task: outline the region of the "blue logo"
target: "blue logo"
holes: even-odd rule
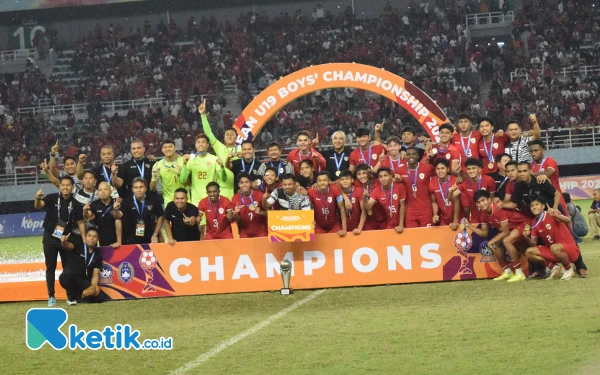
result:
[[[67,345],[67,337],[59,330],[66,322],[68,318],[67,312],[63,309],[37,308],[31,308],[26,315],[26,343],[29,349],[34,350],[39,350],[47,341],[55,350],[63,350]]]
[[[119,280],[123,283],[128,283],[134,280],[134,270],[132,265],[128,262],[124,262],[119,265],[118,270],[118,276]]]
[[[131,349],[138,350],[170,350],[174,347],[172,337],[153,339],[140,340],[140,330],[135,330],[128,324],[117,324],[114,328],[107,326],[101,331],[97,330],[79,330],[75,324],[71,324],[68,328],[68,336],[63,333],[60,328],[67,322],[68,314],[64,309],[48,308],[33,308],[26,313],[26,346],[32,350],[39,350],[47,341],[54,350],[62,350],[68,347],[70,350],[84,349],[98,350],[104,348],[110,350],[127,350]]]
[[[113,280],[112,279],[113,273],[112,266],[108,264],[103,264],[101,268],[100,275],[100,279],[99,283],[102,285],[106,285],[113,284]]]

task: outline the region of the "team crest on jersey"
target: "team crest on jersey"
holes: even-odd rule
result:
[[[284,172],[284,168],[280,168],[279,171],[279,173],[283,173]]]
[[[212,163],[213,162],[207,161],[206,165],[208,166],[206,167],[211,167]]]
[[[397,194],[393,194],[393,196],[392,196],[394,200],[397,200],[398,198]]]
[[[451,157],[452,156],[448,153],[447,155],[446,153],[446,159],[450,159]]]
[[[476,139],[475,138],[471,138],[471,143],[474,144],[476,143]]]
[[[332,197],[328,197],[327,200],[328,203],[331,203],[332,201]]]
[[[224,209],[222,208],[223,207],[219,208],[218,212],[220,213],[218,214],[223,214],[224,213]]]
[[[420,173],[419,176],[419,177],[421,180],[424,179],[425,175],[424,173]]]
[[[349,159],[349,158],[347,155],[345,158],[344,156],[344,161],[348,161]]]
[[[351,202],[354,204],[356,201],[357,200],[353,197],[352,196]]]
[[[493,145],[494,149],[498,149],[498,145],[499,147],[498,143],[494,143]]]
[[[549,224],[547,224],[546,227],[548,230],[551,230],[551,225]]]
[[[372,154],[372,159],[375,160],[377,159],[377,155],[376,154]]]
[[[153,207],[153,205],[148,205],[148,210],[151,211]]]

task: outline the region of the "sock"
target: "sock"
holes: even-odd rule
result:
[[[516,259],[518,260],[514,260],[509,263],[509,267],[515,269],[515,271],[518,267],[520,270],[521,266],[520,259]]]
[[[508,266],[507,265],[504,269],[504,274],[512,275],[513,273],[510,267]]]
[[[522,267],[519,267],[515,269],[515,273],[518,275],[523,276],[525,276],[521,268]]]
[[[564,266],[565,270],[570,270],[571,268],[571,263],[567,264],[569,265]]]

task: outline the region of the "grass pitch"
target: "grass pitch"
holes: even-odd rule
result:
[[[600,374],[600,297],[600,242],[588,239],[582,245],[582,253],[590,271],[589,279],[574,278],[570,281],[528,281],[510,284],[488,280],[356,288],[330,289],[279,319],[223,350],[188,372],[192,374],[416,374]],[[142,371],[158,374],[168,373],[185,365],[229,339],[247,330],[310,295],[313,291],[298,291],[290,296],[280,296],[277,292],[169,298],[149,300],[111,302],[98,305],[80,305],[67,308],[63,300],[58,303],[70,313],[67,325],[76,323],[79,329],[96,329],[128,323],[141,332],[141,339],[173,336],[173,351],[69,351],[55,351],[46,344],[40,351],[30,351],[25,344],[25,314],[31,307],[45,307],[45,302],[0,304],[0,325],[4,330],[0,342],[0,372],[10,374],[63,374],[78,373],[99,374],[115,371],[121,374],[133,374]],[[39,253],[40,249],[26,250],[28,241],[19,239],[20,256]]]

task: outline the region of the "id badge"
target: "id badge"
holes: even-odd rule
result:
[[[64,235],[64,230],[66,226],[66,224],[64,221],[60,220],[57,223],[57,224],[53,233],[52,232],[52,236],[58,239],[62,239],[63,233]]]
[[[143,223],[138,223],[136,226],[136,233],[135,231],[136,236],[143,237],[145,232],[145,224]]]
[[[117,189],[112,188],[114,189],[111,190],[111,198],[115,199],[119,198],[119,194],[117,190]]]

